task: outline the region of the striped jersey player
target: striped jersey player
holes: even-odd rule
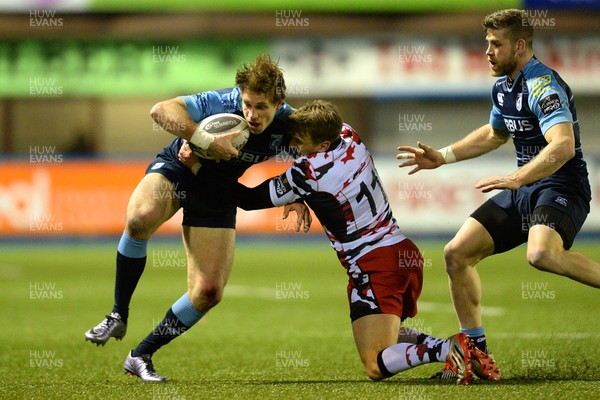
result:
[[[461,383],[469,383],[472,375],[471,360],[474,344],[462,333],[445,340],[438,339],[412,329],[400,331],[401,321],[417,314],[417,300],[421,292],[423,276],[423,256],[412,241],[403,235],[394,217],[372,158],[364,143],[350,126],[343,123],[336,109],[329,102],[317,101],[299,109],[289,117],[291,123],[292,145],[297,146],[301,156],[283,173],[251,189],[238,183],[233,195],[238,206],[247,210],[285,205],[302,199],[313,211],[321,223],[348,276],[347,294],[350,305],[350,316],[355,341],[367,374],[372,380],[379,380],[404,370],[429,362],[446,362],[451,364]],[[487,364],[485,356],[480,363]]]
[[[332,143],[330,151],[310,154],[299,159],[283,174],[273,179],[269,186],[270,198],[275,206],[285,205],[299,199],[305,200],[307,205],[312,209],[324,228],[333,248],[337,253],[341,262],[346,266],[351,266],[362,256],[375,248],[397,243],[405,239],[394,218],[380,179],[374,166],[372,157],[354,130],[348,125],[344,123],[340,138]]]

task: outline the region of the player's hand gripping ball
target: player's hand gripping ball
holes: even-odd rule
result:
[[[199,125],[199,128],[213,135],[221,135],[231,133],[237,131],[241,131],[240,135],[234,137],[231,141],[232,146],[238,151],[245,145],[249,138],[250,134],[246,120],[242,117],[238,115],[230,113],[221,113],[209,116],[201,121]],[[199,157],[206,159],[214,159],[214,157],[210,156],[207,151],[189,142],[192,151]]]

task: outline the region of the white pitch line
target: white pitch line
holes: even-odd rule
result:
[[[549,333],[527,332],[489,332],[487,336],[497,340],[515,339],[536,340],[540,339],[559,340],[567,340],[572,339],[576,340],[587,339],[600,338],[600,333],[580,332],[565,332]],[[225,288],[225,296],[237,298],[252,298],[276,301],[276,292],[275,288],[255,286],[237,285],[227,285]],[[418,311],[427,312],[450,313],[455,313],[454,306],[450,303],[442,303],[422,301],[418,302]],[[506,309],[501,307],[494,307],[482,306],[481,309],[483,314],[487,316],[502,316],[506,314]]]
[[[428,312],[451,313],[455,313],[455,309],[451,303],[441,303],[422,301],[418,301],[417,306],[419,311]],[[483,315],[496,317],[505,315],[507,309],[500,307],[481,306],[481,311]]]
[[[497,333],[491,332],[487,335],[493,339],[498,339],[502,340],[507,339],[516,339],[514,338],[532,340],[542,339],[557,340],[568,340],[572,339],[577,340],[585,339],[600,338],[600,333],[584,332],[563,332],[549,333],[527,332],[503,332]]]
[[[248,286],[242,285],[227,285],[224,290],[224,297],[247,298],[252,298],[272,300],[276,301],[275,288],[261,287]]]
[[[237,285],[233,284],[225,287],[224,293],[225,297],[244,298],[253,298],[277,301],[275,288],[256,286]],[[418,310],[424,312],[455,313],[454,306],[450,303],[441,303],[422,301],[418,301]],[[481,309],[483,315],[494,317],[506,315],[506,309],[501,307],[496,307],[482,306]]]

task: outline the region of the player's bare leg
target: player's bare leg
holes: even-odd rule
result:
[[[130,198],[127,209],[125,231],[132,238],[140,240],[148,240],[164,222],[168,220],[176,213],[179,208],[179,196],[175,191],[174,185],[164,176],[158,173],[149,173],[140,181]]]
[[[449,278],[450,291],[454,307],[461,327],[461,331],[467,334],[475,343],[477,347],[471,349],[471,356],[474,373],[481,379],[496,381],[500,379],[499,371],[491,354],[487,354],[488,350],[481,315],[481,281],[475,265],[485,257],[493,254],[494,248],[494,241],[483,225],[473,218],[469,217],[454,237],[445,247],[444,251],[446,267]],[[448,362],[443,370],[433,375],[432,378],[439,379],[456,379],[456,374]]]
[[[171,182],[161,174],[155,173],[149,173],[142,179],[132,194],[128,205],[125,229],[120,241],[117,253],[114,304],[113,310],[101,323],[85,332],[85,339],[102,346],[112,337],[118,340],[122,339],[126,333],[130,300],[145,267],[147,241],[160,226],[174,215],[179,208],[179,196]]]
[[[183,239],[188,261],[188,289],[169,309],[163,319],[153,330],[135,349],[130,352],[125,361],[124,368],[129,375],[137,376],[147,382],[161,382],[168,379],[157,374],[152,363],[152,356],[159,349],[194,326],[211,308],[218,304],[222,297],[223,291],[232,268],[235,240],[235,230],[230,228],[214,228],[192,227],[183,225]]]
[[[447,340],[442,340],[430,337],[423,344],[405,343],[397,343],[400,320],[398,316],[390,314],[374,314],[365,316],[353,321],[352,326],[355,342],[366,372],[370,379],[377,381],[393,375],[407,369],[431,362],[447,362],[454,368],[457,378],[457,383],[466,384],[472,382],[473,378],[471,362],[471,349],[475,347],[465,334],[458,334]]]
[[[481,281],[475,265],[480,261],[493,253],[494,247],[493,240],[485,228],[476,220],[469,217],[454,237],[444,248],[444,253],[446,268],[449,278],[451,297],[462,329],[479,328],[482,324],[480,305],[481,299]]]
[[[233,264],[235,241],[235,230],[227,228],[204,228],[183,226],[183,232],[184,244],[186,251],[188,263],[188,297],[195,308],[202,312],[206,312],[216,305],[220,301]]]
[[[593,287],[600,288],[600,264],[580,253],[572,251],[565,250],[563,246],[563,241],[560,235],[553,229],[545,225],[538,224],[531,227],[529,231],[527,249],[527,258],[529,263],[536,268],[540,270],[568,277],[579,282]]]
[[[361,360],[370,379],[375,380],[380,380],[385,377],[381,372],[378,366],[377,359],[378,354],[384,349],[397,343],[400,326],[400,317],[390,314],[375,314],[362,317],[352,322],[352,328],[355,341]]]

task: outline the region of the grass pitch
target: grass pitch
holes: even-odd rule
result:
[[[494,384],[478,381],[468,387],[437,383],[427,378],[443,364],[430,364],[407,371],[383,382],[370,382],[363,371],[352,337],[345,294],[346,275],[324,238],[318,241],[291,239],[276,242],[240,239],[232,273],[223,301],[196,326],[153,356],[157,371],[171,379],[166,385],[146,384],[123,373],[122,364],[127,353],[161,320],[168,307],[186,290],[185,255],[180,241],[150,243],[146,270],[133,299],[127,335],[122,342],[110,341],[102,348],[84,341],[83,332],[100,321],[112,308],[116,240],[112,243],[41,244],[0,244],[0,310],[4,327],[0,332],[1,399],[290,399],[546,399],[587,399],[600,397],[600,320],[598,310],[600,291],[560,277],[540,272],[526,265],[524,247],[486,260],[478,267],[483,281],[484,322],[489,342],[502,374],[502,381]],[[418,316],[407,324],[443,338],[456,332],[459,327],[451,305],[442,259],[442,243],[417,241],[426,258],[425,283]],[[580,242],[574,248],[600,261],[600,246],[592,242]]]

